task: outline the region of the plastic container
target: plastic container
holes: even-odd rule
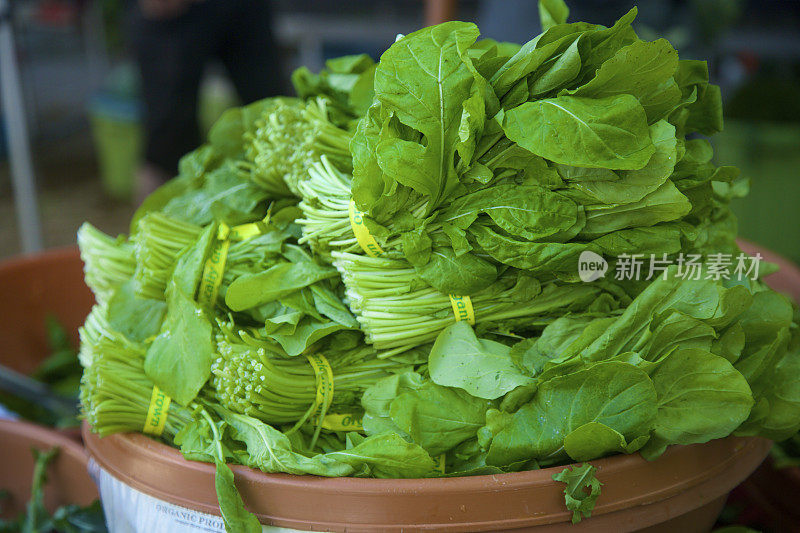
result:
[[[88,457],[84,449],[70,438],[48,429],[27,422],[0,420],[0,489],[9,490],[10,499],[4,502],[0,516],[7,518],[15,517],[24,510],[29,499],[35,460],[31,448],[45,451],[57,446],[61,450],[49,466],[47,473],[47,483],[45,487],[45,505],[49,512],[53,512],[57,507],[67,504],[87,505],[98,498],[98,491],[87,470]]]
[[[92,132],[97,154],[103,188],[110,197],[122,201],[129,201],[132,197],[135,181],[135,174],[141,159],[144,133],[141,121],[141,104],[136,100],[128,97],[107,93],[100,93],[92,99],[89,112]]]

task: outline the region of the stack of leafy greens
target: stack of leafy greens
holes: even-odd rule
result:
[[[24,419],[43,425],[59,428],[77,427],[79,423],[77,406],[82,370],[78,355],[63,325],[54,316],[47,316],[45,323],[47,341],[50,353],[31,374],[30,378],[44,385],[46,389],[37,388],[29,391],[24,395],[19,395],[20,391],[14,388],[6,389],[5,385],[15,382],[19,374],[0,365],[0,407],[4,408]],[[42,393],[50,396],[49,401],[43,401]]]
[[[151,195],[134,216],[130,235],[112,239],[86,224],[78,234],[89,283],[99,300],[82,330],[83,409],[95,432],[144,431],[180,448],[187,458],[216,463],[222,516],[231,531],[258,528],[237,496],[228,462],[268,471],[336,476],[415,477],[493,474],[586,461],[611,454],[637,452],[656,459],[668,445],[700,443],[734,434],[786,439],[800,430],[800,334],[791,302],[742,271],[727,275],[702,264],[693,278],[680,270],[683,255],[737,254],[735,221],[728,203],[748,190],[735,168],[714,166],[707,136],[722,129],[719,88],[709,83],[706,63],[680,59],[667,41],[642,42],[632,28],[635,8],[611,27],[567,22],[567,6],[555,0],[540,3],[544,32],[522,46],[480,39],[473,23],[449,22],[400,37],[375,64],[363,55],[333,59],[319,75],[302,69],[293,76],[299,98],[269,99],[227,112],[210,132],[208,143],[182,158],[179,176]],[[662,261],[680,263],[655,273],[580,281],[577,260],[586,251],[605,256],[612,270],[629,254],[655,255]],[[569,508],[587,517],[600,488],[589,465],[561,473]],[[154,401],[162,408],[152,421]]]
[[[45,487],[47,483],[47,468],[59,453],[59,448],[53,448],[47,451],[32,450],[35,460],[31,488],[31,495],[24,512],[14,519],[0,518],[0,533],[107,533],[104,512],[98,499],[84,507],[74,504],[70,504],[58,507],[51,515],[45,507]],[[0,490],[0,509],[5,498],[10,495]]]

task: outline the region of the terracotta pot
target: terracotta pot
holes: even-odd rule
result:
[[[0,489],[8,490],[11,495],[10,501],[4,502],[2,517],[7,518],[16,516],[24,510],[30,496],[34,464],[32,448],[45,451],[57,446],[60,451],[47,470],[48,480],[45,490],[45,507],[51,512],[61,505],[70,504],[88,505],[99,497],[97,489],[87,470],[88,456],[83,447],[67,437],[58,433],[27,422],[0,420]]]
[[[737,241],[742,250],[750,255],[755,256],[756,253],[760,253],[764,260],[778,265],[779,271],[764,277],[764,281],[773,289],[789,296],[796,302],[800,303],[800,268],[791,261],[766,248],[752,243],[743,239],[738,239]]]
[[[262,523],[302,530],[363,532],[435,530],[440,531],[557,531],[568,526],[572,514],[564,508],[563,485],[551,481],[551,476],[563,468],[486,476],[400,480],[314,477],[264,473],[241,466],[233,467],[246,507],[257,515]],[[671,447],[659,460],[649,462],[637,455],[617,456],[593,461],[604,488],[592,515],[568,531],[708,531],[713,524],[729,491],[747,477],[764,459],[772,443],[764,439],[731,437],[700,445]],[[89,453],[101,467],[130,487],[163,501],[209,514],[220,515],[214,488],[214,468],[210,464],[186,461],[178,451],[140,434],[120,434],[101,439],[84,427],[84,440]]]
[[[800,468],[796,467],[777,469],[771,459],[767,459],[753,474],[732,493],[728,503],[735,509],[742,509],[736,519],[737,523],[764,530],[783,532],[796,531],[800,528],[800,511],[797,504],[797,499],[800,492]]]
[[[71,247],[28,256],[23,256],[0,262],[0,344],[3,348],[0,354],[3,364],[28,375],[49,353],[46,331],[46,319],[48,315],[54,315],[70,334],[76,347],[78,342],[78,328],[82,325],[94,302],[93,296],[83,281],[83,266],[77,248]]]
[[[93,295],[83,281],[83,265],[77,247],[70,247],[27,256],[22,256],[0,262],[0,344],[3,348],[0,352],[0,363],[24,374],[30,374],[50,353],[46,329],[46,318],[53,315],[70,335],[74,346],[78,346],[78,328],[82,325],[94,302]],[[66,428],[58,431],[79,441],[80,433],[78,428]]]
[[[570,525],[571,513],[565,509],[561,485],[550,480],[562,467],[501,475],[411,480],[391,480],[317,477],[267,474],[241,466],[233,467],[245,504],[263,523],[302,530],[359,532],[436,530],[441,531],[599,531],[698,532],[711,530],[729,492],[754,471],[767,455],[772,443],[766,439],[729,437],[700,445],[670,447],[661,458],[648,463],[640,455],[616,456],[592,461],[604,486],[591,517],[576,525]],[[213,478],[215,469],[210,464],[186,461],[178,451],[139,434],[115,435],[101,439],[83,426],[86,448],[101,467],[127,485],[154,498],[219,517]],[[765,259],[782,265],[781,273],[767,278],[775,288],[800,297],[800,270],[769,251],[741,242],[743,249],[749,253],[760,252]]]
[[[740,518],[740,522],[757,527],[766,527],[776,531],[797,531],[800,527],[800,510],[797,505],[797,496],[800,492],[800,468],[796,467],[776,469],[772,461],[767,459],[736,491],[732,496],[736,507],[745,507],[746,516]],[[778,265],[780,270],[764,278],[765,282],[772,288],[793,298],[796,302],[800,302],[800,268],[789,260],[769,250],[740,239],[739,244],[744,251],[751,255],[759,252],[765,260]]]

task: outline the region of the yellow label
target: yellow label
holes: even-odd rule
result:
[[[363,431],[362,420],[361,415],[349,414],[329,414],[324,416],[321,426],[325,429],[333,431]]]
[[[156,436],[160,436],[164,430],[171,398],[162,392],[158,387],[154,385],[148,410],[142,432]]]
[[[459,296],[451,294],[449,296],[456,321],[466,321],[471,325],[475,325],[476,320],[471,300],[469,296]]]
[[[441,474],[445,474],[446,466],[446,454],[442,454],[433,458],[435,465],[434,470]]]
[[[324,417],[333,400],[334,388],[334,384],[332,368],[326,358],[320,354],[311,354],[306,356],[314,371],[316,379],[316,395],[315,399],[313,417],[318,420]]]
[[[366,254],[372,257],[378,257],[384,253],[383,251],[369,231],[367,227],[364,223],[364,212],[357,209],[353,200],[351,200],[349,206],[349,217],[352,230],[359,244]]]
[[[229,240],[227,240],[228,231],[228,227],[223,224],[220,227],[217,238],[212,245],[210,256],[205,263],[203,274],[200,283],[198,295],[198,302],[205,307],[211,307],[215,306],[218,291],[222,280],[229,246]]]

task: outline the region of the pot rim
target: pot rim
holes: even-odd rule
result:
[[[76,245],[66,245],[64,246],[51,247],[41,251],[18,254],[0,259],[0,271],[18,268],[23,268],[32,263],[40,263],[44,260],[60,260],[64,258],[71,259],[81,253]]]
[[[12,434],[39,443],[48,444],[52,447],[58,447],[60,450],[59,454],[64,453],[88,465],[89,456],[88,451],[73,438],[66,435],[57,430],[22,420],[0,419],[0,433]]]
[[[563,506],[563,485],[550,479],[552,475],[573,464],[522,472],[445,478],[385,479],[344,477],[330,478],[310,475],[270,474],[241,465],[231,465],[246,503],[251,490],[260,497],[266,491],[293,493],[303,492],[308,499],[341,496],[377,499],[383,497],[425,499],[446,497],[450,500],[458,500],[460,496],[489,497],[528,491],[547,491],[549,500],[558,504],[557,510],[521,517],[505,517],[503,521],[486,521],[480,530],[491,530],[501,526],[514,528],[540,524],[568,522],[573,514]],[[592,512],[593,517],[678,497],[693,488],[715,483],[728,470],[733,471],[747,463],[745,474],[738,476],[721,494],[713,494],[714,489],[704,490],[700,497],[704,503],[725,493],[744,479],[767,455],[772,442],[758,437],[727,437],[702,444],[669,447],[663,455],[654,461],[647,461],[639,454],[612,456],[591,461],[604,485],[604,490]],[[101,438],[84,422],[83,430],[84,442],[91,457],[112,475],[135,489],[167,502],[219,516],[216,500],[202,502],[183,495],[174,481],[171,488],[168,474],[156,480],[134,469],[136,464],[160,465],[163,469],[176,468],[196,481],[207,477],[209,487],[213,487],[214,466],[209,463],[185,460],[179,450],[139,433],[116,434]],[[262,521],[288,527],[300,527],[305,523],[274,509],[267,513],[248,505]],[[648,486],[640,485],[636,491],[621,486],[628,485],[628,476],[635,471],[644,472],[654,480],[660,476],[661,482]],[[345,521],[340,523],[307,520],[304,527],[348,527],[365,525]],[[610,487],[617,487],[620,497],[609,493]],[[121,464],[108,455],[121,459]],[[472,522],[473,527],[482,522]]]

